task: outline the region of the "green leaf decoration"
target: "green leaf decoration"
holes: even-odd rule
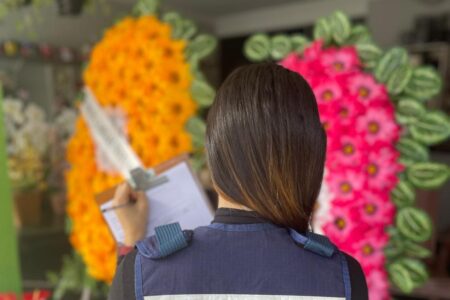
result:
[[[406,170],[406,174],[408,179],[415,187],[423,189],[432,189],[440,187],[443,184],[449,179],[450,173],[449,167],[445,164],[428,162],[421,162],[409,166]]]
[[[139,0],[133,8],[133,12],[138,15],[155,15],[159,7],[159,0]]]
[[[431,252],[430,250],[414,242],[407,240],[403,243],[404,248],[404,252],[406,256],[414,258],[425,258],[430,257],[432,253]]]
[[[349,37],[346,42],[346,44],[350,45],[354,45],[360,43],[370,43],[371,41],[371,36],[369,30],[367,26],[361,25],[355,25],[352,29]]]
[[[271,38],[271,49],[270,53],[272,58],[275,60],[280,60],[286,56],[291,52],[292,48],[291,42],[288,36],[283,34],[279,34],[274,36]]]
[[[305,47],[306,47],[309,45],[310,41],[306,36],[299,34],[292,34],[290,38],[292,50],[299,53],[302,53]]]
[[[427,280],[429,276],[425,266],[422,262],[416,259],[408,258],[403,258],[396,262],[404,266],[408,271],[413,282],[415,287],[422,284]]]
[[[202,154],[204,153],[197,153],[193,155],[190,160],[192,168],[196,171],[200,171],[206,163],[206,160],[204,155]]]
[[[390,265],[388,268],[389,275],[392,282],[405,293],[409,293],[416,287],[422,284],[427,280],[429,276],[425,266],[423,263],[415,259],[407,258],[401,258]]]
[[[395,263],[388,265],[388,271],[391,282],[401,290],[406,293],[410,293],[414,288],[414,283],[406,267],[396,262]]]
[[[423,162],[429,160],[429,153],[428,148],[411,138],[404,137],[400,139],[396,146],[400,153],[401,154],[400,161],[402,164],[408,166],[418,162]]]
[[[413,72],[412,77],[405,89],[406,94],[418,99],[424,101],[428,100],[439,93],[441,89],[442,85],[442,81],[439,75],[434,68],[425,66],[416,68]]]
[[[269,58],[270,54],[271,42],[269,37],[265,34],[256,34],[247,39],[244,45],[244,53],[247,58],[252,61],[256,62],[265,60]]]
[[[204,142],[206,130],[206,125],[204,121],[201,118],[197,117],[191,117],[193,118],[189,119],[186,125],[186,130],[191,134],[194,147],[202,147],[204,146]]]
[[[331,30],[331,34],[336,43],[340,45],[344,44],[344,43],[349,37],[351,33],[351,24],[347,16],[347,15],[340,11],[335,11],[330,17],[329,22],[329,26]]]
[[[182,22],[182,33],[180,37],[180,38],[188,40],[192,38],[197,32],[197,27],[194,22],[188,19],[184,19]]]
[[[375,77],[379,82],[386,83],[393,72],[398,68],[408,62],[408,55],[406,50],[402,48],[398,47],[394,47],[384,54],[376,66],[374,72]]]
[[[413,205],[415,201],[415,192],[414,188],[410,183],[403,179],[398,182],[398,183],[395,188],[391,191],[391,198],[395,205],[399,208],[401,208]]]
[[[330,24],[329,24],[327,19],[325,18],[321,18],[317,20],[313,29],[313,36],[315,40],[322,40],[324,44],[328,44],[330,41],[332,36],[331,31]]]
[[[207,107],[209,106],[213,103],[215,95],[215,90],[205,81],[197,79],[195,79],[192,84],[191,87],[191,93],[195,101],[202,107]]]
[[[359,57],[363,63],[365,67],[370,69],[375,67],[383,52],[382,51],[379,47],[372,43],[368,42],[363,42],[365,43],[360,43],[356,44],[356,47],[358,54]]]
[[[418,121],[412,123],[409,127],[410,132],[413,138],[422,143],[429,145],[433,145],[444,141],[450,137],[450,121],[447,115],[440,111],[433,111],[421,115]]]
[[[414,123],[418,121],[422,116],[426,114],[426,108],[420,103],[410,98],[400,98],[397,105],[396,114],[396,120],[401,124],[405,125]]]
[[[171,29],[172,37],[175,39],[180,39],[183,33],[183,19],[178,13],[174,12],[167,12],[162,18],[162,20],[170,25]]]
[[[212,36],[208,34],[200,34],[195,37],[188,45],[186,49],[186,54],[189,60],[190,59],[195,56],[195,59],[199,60],[206,57],[212,53],[216,47],[217,45],[217,40]]]
[[[411,66],[408,65],[410,64],[406,64],[399,67],[395,70],[393,71],[388,80],[386,85],[388,92],[392,95],[398,95],[403,91],[410,80],[413,72]]]
[[[397,228],[391,227],[388,230],[390,238],[389,241],[388,245],[386,246],[384,250],[385,254],[388,259],[394,259],[402,254],[404,250],[404,240],[398,232]]]
[[[396,218],[396,226],[402,236],[414,242],[423,242],[429,239],[431,235],[432,231],[432,223],[428,215],[423,211],[417,208],[413,207],[404,207],[398,211]]]

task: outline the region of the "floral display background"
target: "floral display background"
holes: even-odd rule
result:
[[[313,223],[314,230],[325,234],[342,250],[352,255],[361,263],[368,283],[370,299],[390,299],[389,290],[390,283],[407,293],[426,282],[428,275],[425,265],[419,260],[431,254],[421,243],[430,238],[432,230],[432,222],[427,214],[414,206],[415,198],[415,188],[428,189],[439,187],[449,178],[450,170],[447,165],[429,162],[427,146],[442,142],[450,137],[450,124],[448,116],[438,111],[427,111],[423,103],[439,93],[442,81],[432,67],[410,66],[407,51],[397,47],[384,52],[373,42],[367,28],[362,25],[352,25],[344,13],[336,12],[330,16],[318,19],[313,29],[314,41],[301,34],[277,34],[271,37],[260,33],[251,36],[244,45],[244,54],[253,61],[273,60],[285,67],[304,76],[311,86],[316,97],[322,122],[328,138],[326,170]]]

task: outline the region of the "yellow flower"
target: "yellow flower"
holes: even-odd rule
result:
[[[197,107],[190,94],[190,87],[193,76],[184,55],[185,42],[171,39],[171,29],[169,25],[161,22],[153,16],[145,16],[137,18],[126,18],[106,31],[103,38],[92,51],[89,64],[83,76],[86,85],[90,87],[103,107],[115,107],[124,112],[127,122],[126,134],[132,147],[146,167],[150,167],[181,153],[190,151],[192,147],[191,137],[184,129],[185,124],[189,118],[195,115]],[[110,283],[115,272],[116,260],[115,243],[107,227],[95,202],[95,195],[110,187],[114,186],[122,180],[117,174],[111,174],[101,170],[97,163],[95,146],[85,121],[80,117],[76,125],[75,133],[68,144],[67,157],[71,167],[66,176],[68,188],[68,199],[67,212],[73,223],[70,239],[73,246],[82,256],[88,268],[89,274],[95,278]]]

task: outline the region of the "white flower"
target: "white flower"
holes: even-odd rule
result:
[[[74,131],[75,127],[75,123],[77,116],[77,112],[73,109],[65,108],[55,119],[54,124],[56,127],[61,136],[67,136],[71,135]]]
[[[34,121],[44,121],[45,119],[45,112],[38,106],[32,103],[31,102],[25,109],[25,115],[27,119],[28,120],[33,122]]]
[[[23,104],[20,100],[9,98],[5,98],[3,102],[3,107],[5,114],[5,119],[10,120],[10,121],[19,125],[23,123],[25,121],[25,117],[22,110],[23,110]]]

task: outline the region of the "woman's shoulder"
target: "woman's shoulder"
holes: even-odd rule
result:
[[[351,293],[352,299],[356,299],[367,300],[368,298],[368,290],[366,281],[364,273],[360,264],[357,260],[348,254],[344,253],[347,261],[350,276],[351,286]]]

